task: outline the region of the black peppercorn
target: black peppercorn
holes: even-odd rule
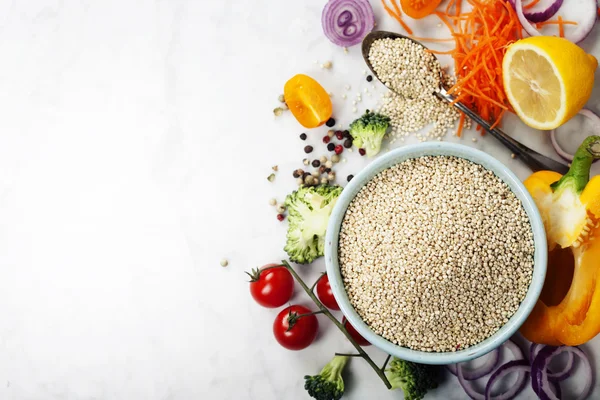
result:
[[[313,151],[313,147],[309,145],[308,145],[304,147],[304,152],[307,153],[311,153]]]
[[[318,160],[314,160],[312,161],[312,165],[314,168],[318,168],[320,165],[320,161]]]
[[[335,144],[333,143],[329,143],[327,146],[327,150],[330,151],[334,151],[335,147]]]
[[[334,126],[336,122],[335,119],[331,118],[329,118],[326,123],[327,128],[328,127],[332,127]]]
[[[343,144],[344,147],[347,148],[351,148],[353,144],[353,141],[350,139],[346,139]]]
[[[299,136],[301,140],[306,140],[307,138],[307,137],[306,133],[301,133],[303,134],[299,134],[301,135]]]
[[[352,175],[348,175],[347,177],[347,181],[350,182],[352,180],[354,176]]]
[[[366,75],[368,76],[366,78],[367,82],[371,82],[373,79],[374,78],[370,75]]]

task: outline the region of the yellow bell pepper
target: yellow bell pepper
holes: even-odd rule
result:
[[[524,183],[537,205],[542,215],[547,235],[549,252],[547,273],[541,295],[532,312],[521,329],[521,333],[531,342],[553,345],[564,345],[574,346],[587,342],[600,332],[600,175],[590,180],[590,168],[594,159],[600,158],[600,136],[591,136],[586,139],[576,153],[569,172],[563,176],[555,172],[545,171],[534,173]]]

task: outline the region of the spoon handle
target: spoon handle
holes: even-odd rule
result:
[[[534,171],[547,170],[555,171],[562,174],[566,174],[570,170],[568,166],[543,155],[527,147],[506,134],[501,130],[497,128],[492,129],[490,124],[477,114],[465,105],[456,101],[453,105],[482,127],[498,140],[514,154],[518,157],[529,167]],[[443,100],[452,103],[455,99],[452,95],[448,94],[444,88],[435,93]]]

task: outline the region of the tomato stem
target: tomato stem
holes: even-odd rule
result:
[[[314,292],[314,289],[320,280],[327,274],[326,272],[322,272],[320,276],[314,283],[311,287],[310,290],[312,292]]]
[[[310,313],[302,314],[301,314],[297,316],[298,319],[302,317],[314,315],[318,314],[322,314],[324,312],[321,310],[313,312]]]
[[[384,362],[383,366],[381,367],[381,371],[384,372],[385,372],[385,369],[391,357],[392,356],[388,354],[388,355],[385,361]]]
[[[360,358],[364,357],[360,354],[341,353],[335,353],[335,356],[339,356],[352,357],[362,357]]]
[[[299,314],[295,312],[289,312],[288,317],[288,327],[286,331],[290,331],[293,328],[300,318],[314,315],[318,314],[322,314],[324,312],[321,310],[317,311],[303,314]]]
[[[352,337],[345,328],[341,322],[337,320],[321,302],[290,265],[287,261],[283,260],[282,265],[291,273],[294,278],[318,307],[337,327],[346,337],[355,348],[363,359],[367,362],[380,378],[388,389],[391,389],[392,387],[384,372],[382,371],[362,348]]]
[[[257,268],[253,269],[249,272],[245,271],[245,272],[250,278],[250,283],[258,281],[260,279],[260,275],[261,273],[270,269],[282,267],[282,265],[273,265],[273,266],[262,268],[263,269]]]

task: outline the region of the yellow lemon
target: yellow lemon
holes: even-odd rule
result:
[[[563,38],[543,36],[538,36],[519,40],[508,47],[503,60],[503,78],[506,94],[513,108],[524,123],[536,129],[547,130],[555,129],[570,119],[583,107],[590,97],[594,84],[594,72],[598,65],[596,58],[584,51],[578,46]]]

